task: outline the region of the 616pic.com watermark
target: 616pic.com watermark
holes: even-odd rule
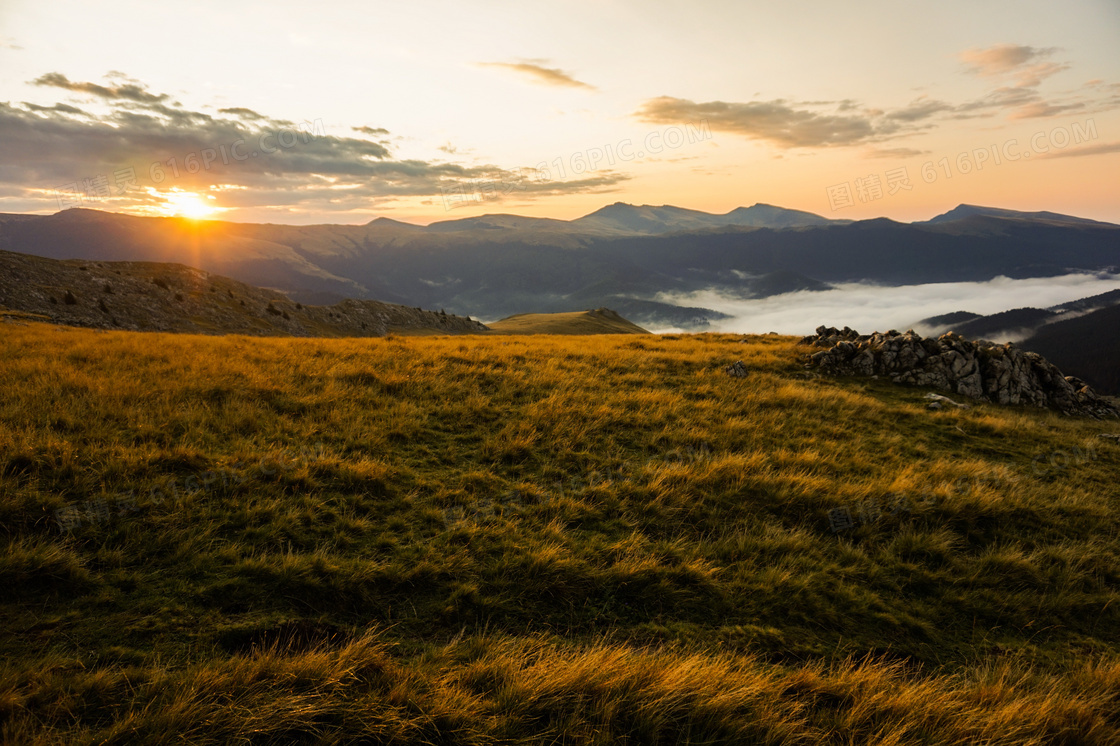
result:
[[[256,464],[245,464],[240,462],[184,476],[175,476],[150,486],[146,491],[133,489],[121,491],[110,497],[97,496],[78,504],[71,504],[55,510],[55,517],[61,534],[69,535],[85,527],[92,527],[148,508],[159,507],[166,503],[176,503],[188,495],[202,496],[234,489],[254,478],[268,480],[282,474],[319,463],[332,457],[322,442],[310,446],[304,445],[297,450],[290,448],[281,452],[263,455]]]
[[[707,120],[650,131],[637,143],[630,138],[574,152],[565,157],[561,156],[538,163],[534,168],[515,168],[500,180],[470,180],[440,189],[446,211],[499,198],[515,191],[527,191],[528,184],[540,184],[593,173],[600,169],[614,166],[621,162],[628,162],[712,139],[712,132]]]
[[[1069,126],[1056,126],[1047,131],[1036,132],[1023,144],[1016,138],[960,152],[955,155],[927,161],[920,166],[919,175],[924,184],[932,184],[941,179],[949,179],[957,175],[965,175],[1007,163],[1028,159],[1035,154],[1044,155],[1099,138],[1095,120],[1087,119],[1084,123],[1076,122]],[[889,170],[882,174],[874,173],[825,188],[830,207],[834,211],[860,203],[875,201],[902,191],[911,191],[914,185],[907,166]]]
[[[1029,481],[1059,476],[1065,471],[1102,459],[1094,443],[1086,443],[1084,448],[1076,445],[1064,450],[1053,450],[1048,453],[1038,452],[1031,460],[1029,478],[1014,471],[991,468],[979,474],[961,476],[952,481],[941,483],[942,491],[950,496],[967,497],[986,489],[1007,492]],[[832,533],[839,534],[863,525],[870,526],[885,518],[915,517],[932,508],[943,504],[943,499],[927,484],[919,495],[892,491],[883,501],[873,498],[866,499],[858,505],[855,513],[847,505],[828,509],[827,516]],[[1120,443],[1120,435],[1102,433],[1101,438]]]

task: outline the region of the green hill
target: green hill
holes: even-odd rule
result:
[[[773,336],[458,336],[357,339],[248,338],[81,330],[0,322],[0,526],[0,740],[10,743],[521,743],[1088,744],[1120,741],[1120,521],[1116,493],[1117,425],[989,403],[931,413],[921,391],[874,381],[820,379],[803,368],[792,339]],[[742,359],[747,376],[730,378],[723,368]]]
[[[577,335],[600,334],[648,334],[648,331],[627,320],[614,311],[604,308],[578,312],[544,313],[528,313],[514,315],[488,325],[492,333],[503,334],[572,334]]]

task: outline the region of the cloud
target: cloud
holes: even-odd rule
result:
[[[974,100],[957,103],[922,96],[899,108],[865,106],[849,98],[837,101],[790,101],[785,99],[745,102],[699,102],[668,96],[647,99],[632,116],[646,123],[680,125],[704,120],[711,129],[767,142],[781,149],[836,147],[866,145],[918,134],[936,126],[938,120],[992,117],[1006,112],[1010,120],[1049,117],[1066,112],[1115,108],[1119,99],[1110,87],[1104,94],[1113,98],[1075,96],[1065,100],[1048,100],[1037,90],[1044,80],[1071,67],[1067,64],[1047,60],[1057,49],[1003,44],[987,48],[966,50],[959,55],[972,74],[983,77],[1003,77],[1001,84]],[[917,149],[870,149],[871,157],[921,154]],[[1083,90],[1102,87],[1101,81],[1091,81]]]
[[[912,328],[922,333],[931,331],[920,327],[919,320],[961,310],[986,315],[1024,306],[1025,297],[1034,307],[1049,307],[1120,288],[1120,276],[1101,276],[1090,274],[1071,274],[1057,277],[1022,279],[998,277],[986,282],[939,283],[890,287],[851,283],[837,285],[831,290],[815,292],[804,291],[758,299],[739,299],[711,291],[680,295],[662,294],[656,299],[681,305],[709,308],[731,315],[730,319],[712,323],[713,331],[741,333],[763,333],[770,331],[793,335],[807,335],[819,325],[848,326],[862,333]]]
[[[0,37],[0,48],[5,48],[17,51],[21,51],[25,48],[16,43],[14,39],[10,37]]]
[[[239,107],[224,108],[215,116],[183,108],[137,82],[98,85],[71,81],[59,73],[40,76],[36,84],[95,94],[107,102],[109,111],[93,116],[74,106],[0,103],[0,188],[5,209],[16,205],[20,211],[59,209],[58,188],[73,185],[79,192],[88,184],[101,184],[101,202],[84,206],[132,210],[160,204],[159,192],[174,188],[216,194],[222,207],[255,207],[311,212],[366,210],[406,197],[438,196],[449,190],[476,189],[481,185],[515,185],[506,191],[488,190],[498,198],[532,199],[549,195],[604,191],[627,179],[625,175],[605,172],[583,180],[526,183],[520,172],[493,165],[475,165],[396,158],[386,143],[327,133],[321,123],[295,123]],[[137,182],[127,191],[115,183],[117,174],[131,169]],[[363,135],[385,133],[379,128],[355,127]]]
[[[1005,86],[994,89],[978,99],[956,106],[952,110],[956,118],[970,118],[976,116],[993,116],[1003,110],[1013,109],[1042,102],[1042,98],[1038,92],[1030,88],[1014,87]]]
[[[109,87],[87,82],[72,82],[63,74],[55,72],[43,75],[31,82],[32,85],[59,88],[73,92],[93,95],[110,100],[127,100],[147,104],[162,102],[170,97],[166,94],[153,94],[148,92],[144,86],[134,82],[127,82],[123,84]]]
[[[932,151],[903,147],[897,148],[873,148],[868,151],[866,155],[870,158],[886,158],[899,159],[915,157],[928,154]]]
[[[597,91],[596,87],[576,79],[570,74],[559,69],[545,67],[540,64],[528,61],[517,63],[485,62],[475,64],[480,67],[501,69],[511,71],[526,77],[535,83],[549,86],[579,88]]]
[[[366,126],[361,126],[359,127],[351,127],[352,130],[363,134],[374,136],[382,136],[390,134],[388,130],[383,128],[373,128]]]
[[[974,48],[962,51],[959,56],[971,73],[982,76],[997,76],[1017,71],[1029,63],[1050,56],[1057,48],[1042,48],[1006,43],[982,49]]]
[[[1021,107],[1010,114],[1009,119],[1024,119],[1048,117],[1069,111],[1078,111],[1086,108],[1086,104],[1081,102],[1066,104],[1060,104],[1038,101]]]
[[[1038,87],[1045,79],[1064,71],[1070,69],[1070,64],[1046,62],[1017,70],[1014,75],[1017,85],[1021,87]]]
[[[66,104],[58,103],[52,106],[48,107],[25,102],[24,101],[23,106],[32,111],[41,112],[56,112],[66,114],[85,116],[90,116],[88,113],[78,108]]]
[[[1120,152],[1120,142],[1112,142],[1081,148],[1070,150],[1052,151],[1047,154],[1039,156],[1039,159],[1063,158],[1092,156]]]
[[[892,111],[884,115],[886,119],[907,122],[915,122],[927,119],[942,112],[954,110],[953,104],[928,98],[923,96],[903,108]]]
[[[261,120],[266,118],[264,116],[251,109],[240,107],[218,109],[219,113],[230,114],[242,120]]]
[[[873,141],[898,129],[897,125],[881,126],[868,114],[850,115],[813,111],[808,104],[791,104],[785,100],[733,103],[718,101],[699,103],[683,99],[664,96],[645,101],[634,115],[640,121],[655,124],[681,124],[705,121],[711,129],[766,141],[783,148],[844,146]]]
[[[959,54],[969,73],[979,77],[1002,78],[1009,84],[998,87],[983,97],[957,107],[958,118],[969,118],[973,116],[990,116],[1007,109],[1011,110],[1010,119],[1023,119],[1045,117],[1086,107],[1084,102],[1048,102],[1037,90],[1045,80],[1072,67],[1067,63],[1047,60],[1058,48],[1041,48],[1012,44],[1000,44],[987,48],[965,50]],[[1082,88],[1088,90],[1097,85],[1091,81]]]

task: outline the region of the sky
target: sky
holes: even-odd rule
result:
[[[1117,0],[978,0],[730,1],[598,0],[549,3],[478,0],[467,2],[288,2],[0,0],[0,212],[45,214],[71,207],[252,222],[360,224],[382,216],[421,224],[496,212],[573,219],[611,203],[667,204],[718,213],[761,202],[848,220],[883,216],[902,221],[924,220],[964,203],[1024,210],[1047,210],[1120,223],[1120,4]]]

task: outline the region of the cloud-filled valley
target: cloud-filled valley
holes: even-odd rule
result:
[[[688,306],[711,308],[732,317],[712,322],[713,330],[741,333],[765,333],[770,331],[793,335],[809,334],[817,325],[848,326],[862,333],[913,328],[920,333],[928,333],[930,328],[917,323],[926,318],[958,311],[966,311],[986,315],[1028,305],[1043,308],[1119,289],[1120,275],[1101,273],[1078,273],[1052,277],[1017,279],[999,277],[986,282],[954,282],[891,286],[861,283],[837,283],[831,290],[797,292],[756,299],[739,298],[711,290],[685,294],[660,294],[658,300]],[[657,331],[670,331],[668,326]]]

